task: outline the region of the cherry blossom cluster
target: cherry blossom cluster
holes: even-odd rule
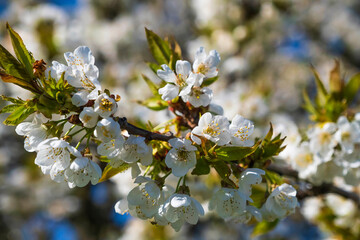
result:
[[[360,184],[360,114],[356,114],[354,120],[350,122],[345,116],[339,117],[336,123],[330,122],[315,125],[307,131],[307,140],[301,142],[301,138],[299,135],[293,144],[292,151],[287,154],[290,160],[292,167],[299,172],[299,178],[308,179],[316,184],[320,184],[324,182],[331,183],[336,176],[343,177],[346,183],[353,186]]]
[[[147,174],[155,160],[156,145],[143,136],[130,134],[126,131],[122,131],[116,115],[120,98],[101,88],[98,80],[99,71],[95,64],[95,59],[88,47],[80,46],[73,53],[69,52],[64,54],[67,65],[55,61],[45,71],[46,78],[53,79],[58,83],[65,79],[67,84],[74,88],[70,98],[75,110],[52,118],[47,118],[40,114],[36,114],[32,122],[22,122],[16,128],[16,133],[25,137],[24,147],[28,151],[37,153],[35,164],[39,166],[44,174],[49,174],[52,180],[59,183],[66,182],[70,188],[86,186],[90,182],[96,185],[103,176],[103,172],[96,161],[101,158],[105,158],[108,167],[113,169],[130,168],[134,183],[138,185],[130,191],[127,196],[116,204],[115,209],[120,214],[127,212],[141,219],[149,219],[160,225],[171,225],[176,231],[180,230],[184,223],[194,224],[206,213],[201,203],[190,195],[190,189],[185,180],[190,171],[197,165],[200,153],[208,142],[214,148],[218,146],[251,148],[255,142],[250,138],[254,131],[254,123],[238,114],[230,122],[225,116],[213,115],[209,105],[212,98],[212,90],[207,87],[201,87],[204,80],[216,77],[218,73],[217,66],[221,60],[219,55],[214,49],[207,55],[203,47],[196,52],[193,66],[187,61],[178,60],[175,65],[175,72],[163,63],[156,74],[167,83],[157,90],[162,99],[170,102],[180,95],[184,103],[189,103],[194,107],[206,107],[197,124],[185,138],[180,135],[172,137],[161,147],[167,149],[161,160],[165,165],[159,174]],[[258,221],[266,220],[270,221],[287,216],[297,207],[296,191],[292,186],[285,184],[275,187],[260,209],[252,205],[252,187],[262,183],[265,171],[258,168],[242,169],[240,176],[231,175],[235,185],[222,185],[209,200],[209,210],[215,212],[223,219],[246,223],[254,217]],[[176,189],[166,183],[166,178],[171,174],[179,179]],[[96,151],[90,149],[90,142],[96,144]],[[77,141],[76,146],[71,144]]]
[[[162,99],[167,101],[172,100],[178,96],[180,96],[184,102],[188,102],[195,107],[199,107],[201,106],[205,107],[209,105],[213,97],[213,93],[211,89],[207,87],[201,87],[204,79],[216,77],[218,74],[217,66],[220,61],[220,56],[216,50],[211,50],[207,56],[204,48],[200,47],[197,51],[195,56],[195,60],[193,64],[193,70],[191,69],[191,65],[188,61],[178,60],[176,63],[176,72],[170,69],[170,67],[165,64],[161,65],[162,69],[157,71],[157,75],[167,83],[164,87],[159,89],[159,93],[162,97]]]

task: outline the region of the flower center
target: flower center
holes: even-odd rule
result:
[[[319,136],[319,140],[321,145],[324,145],[328,143],[329,141],[330,143],[331,135],[327,132],[322,132]]]
[[[178,160],[181,161],[186,162],[188,158],[188,151],[186,151],[182,149],[183,150],[178,151]]]
[[[200,73],[205,75],[208,71],[209,70],[208,66],[207,66],[203,63],[199,64],[199,65],[197,69],[197,73]]]
[[[350,132],[346,131],[341,133],[341,138],[343,141],[347,141],[350,140],[351,136]]]
[[[105,111],[111,111],[112,109],[113,104],[109,99],[103,98],[102,100],[101,98],[100,109],[101,109]]]
[[[240,138],[241,141],[244,141],[248,139],[249,137],[249,127],[247,126],[244,126],[240,127],[236,133],[234,135],[235,137]]]
[[[220,127],[218,126],[219,124],[214,122],[213,120],[207,127],[204,131],[204,133],[210,135],[214,137],[215,135],[215,137],[220,135],[221,131],[220,132]]]
[[[177,85],[181,87],[185,86],[186,84],[186,83],[182,75],[183,74],[178,74],[176,77],[176,85]]]

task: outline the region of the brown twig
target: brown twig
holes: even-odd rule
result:
[[[356,193],[352,192],[346,191],[329,183],[324,183],[318,186],[311,184],[311,183],[304,180],[300,181],[305,181],[306,185],[305,189],[303,188],[298,189],[297,194],[298,199],[303,199],[307,197],[314,196],[318,196],[329,193],[334,193],[344,197],[353,200],[359,207],[360,205],[360,198]],[[279,166],[275,164],[272,164],[267,167],[268,171],[269,170],[277,173],[284,176],[295,178],[296,180],[300,180],[299,178],[298,176],[298,172],[290,168],[285,166],[286,167]]]
[[[148,140],[152,140],[169,141],[170,139],[175,138],[175,137],[172,132],[167,132],[166,134],[162,134],[148,131],[135,126],[127,122],[127,120],[124,116],[123,118],[119,118],[118,122],[122,130],[127,130],[129,134],[137,135],[145,137]]]

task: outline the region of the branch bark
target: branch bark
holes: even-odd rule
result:
[[[127,130],[129,134],[137,135],[145,137],[148,140],[155,140],[166,141],[166,142],[175,137],[172,132],[167,132],[166,134],[162,134],[148,131],[144,129],[137,127],[127,122],[126,116],[122,118],[119,118],[118,122],[122,130]]]
[[[306,188],[304,189],[299,189],[297,192],[297,196],[299,199],[303,199],[307,197],[314,196],[318,196],[329,193],[334,193],[344,197],[353,200],[360,208],[360,196],[353,192],[346,191],[329,183],[324,183],[318,186],[311,184],[311,183],[304,180],[301,180],[302,181],[306,183]],[[297,180],[300,180],[299,177],[298,176],[298,172],[294,170],[287,167],[282,167],[275,164],[272,164],[267,167],[268,171],[269,170],[277,173],[284,176],[291,177]]]

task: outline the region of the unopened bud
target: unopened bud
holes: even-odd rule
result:
[[[36,60],[33,64],[33,73],[35,77],[39,78],[44,75],[45,69],[46,71],[46,66],[45,66],[46,64],[44,60],[42,59],[40,60]]]

